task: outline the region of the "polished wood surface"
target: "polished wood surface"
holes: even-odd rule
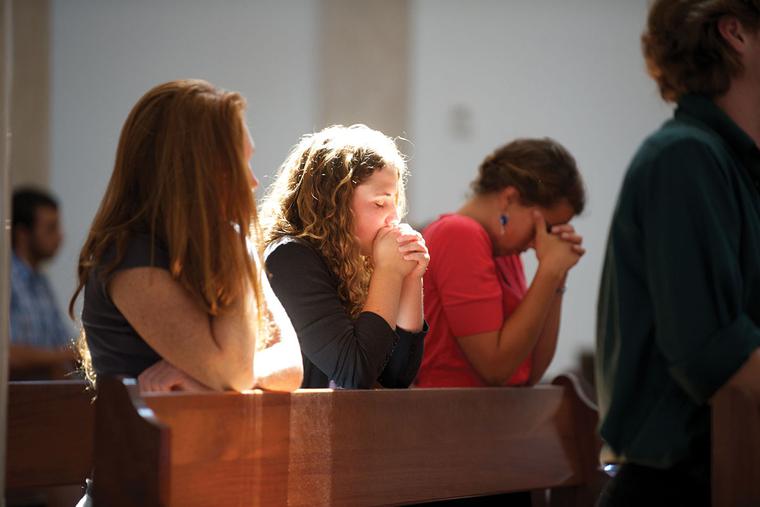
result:
[[[712,405],[712,489],[713,505],[717,507],[727,506],[738,507],[760,506],[760,399],[750,391],[731,386],[724,386],[716,395]]]
[[[356,391],[304,390],[291,394],[261,393],[174,393],[140,397],[133,379],[100,379],[97,404],[83,382],[13,382],[10,387],[7,482],[9,490],[64,484],[81,484],[94,470],[96,505],[378,505],[412,503],[513,491],[552,489],[552,505],[590,505],[598,490],[595,480],[597,448],[595,407],[568,376],[553,385],[532,388],[391,390]]]
[[[93,480],[97,505],[108,506],[131,506],[168,505],[168,487],[171,482],[169,462],[169,449],[172,437],[168,427],[156,419],[140,397],[135,379],[116,380],[107,378],[98,379],[98,399],[96,403],[96,418]],[[198,439],[204,441],[204,435],[200,433]],[[98,496],[99,491],[109,491]]]
[[[82,483],[97,462],[96,489],[102,490],[100,505],[350,505],[401,504],[520,490],[551,489],[551,505],[591,505],[605,479],[597,467],[596,407],[574,376],[561,376],[552,385],[532,388],[349,391],[303,390],[292,395],[255,392],[246,394],[222,393],[139,396],[134,381],[110,379],[102,382],[96,429],[94,395],[82,381],[9,383],[6,485],[10,492],[39,487]],[[718,393],[713,403],[713,505],[760,505],[760,401],[749,392],[727,387]]]
[[[92,466],[93,459],[94,407],[93,403],[94,391],[88,390],[85,381],[44,381],[40,382],[9,382],[9,394],[6,467],[6,489],[13,490],[43,486],[51,486],[71,484],[83,484]]]
[[[426,389],[358,391],[302,390],[293,394],[251,393],[164,394],[138,397],[135,386],[112,379],[100,381],[99,398],[98,423],[103,412],[113,414],[102,427],[109,427],[109,434],[97,433],[95,499],[107,505],[129,505],[129,492],[140,487],[142,505],[382,505],[411,503],[524,490],[554,488],[557,505],[591,505],[598,491],[591,491],[600,443],[595,436],[596,408],[576,392],[571,383],[531,388],[469,389]],[[105,475],[117,475],[119,480],[100,480]]]

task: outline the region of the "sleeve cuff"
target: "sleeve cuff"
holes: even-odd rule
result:
[[[354,327],[361,336],[367,335],[373,337],[368,342],[378,346],[378,350],[383,348],[387,349],[387,354],[390,354],[398,341],[398,335],[383,317],[376,313],[369,311],[362,311],[357,318]]]
[[[428,332],[429,328],[427,321],[423,319],[423,327],[420,331],[416,332],[411,332],[399,327],[396,327],[396,332],[400,339],[423,339]]]
[[[740,368],[754,350],[760,346],[760,330],[745,314],[741,314],[734,322],[709,337],[708,341],[685,360],[671,366],[670,373],[686,392],[698,403],[705,403]]]

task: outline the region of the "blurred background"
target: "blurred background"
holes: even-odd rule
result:
[[[62,249],[47,269],[60,305],[66,304],[73,290],[77,255],[110,175],[120,129],[133,103],[153,85],[172,79],[194,77],[243,93],[249,101],[247,119],[257,147],[252,166],[262,184],[259,197],[291,147],[302,134],[333,124],[361,122],[403,139],[398,145],[410,160],[409,222],[420,225],[460,206],[481,160],[490,151],[515,137],[551,136],[566,146],[576,157],[588,189],[588,209],[574,223],[584,237],[588,253],[570,274],[557,355],[547,377],[578,366],[579,354],[594,348],[596,300],[607,230],[624,170],[637,145],[670,114],[645,71],[639,42],[648,0],[256,0],[203,1],[199,0],[12,0],[11,186],[32,185],[48,189],[60,200],[65,238]],[[536,270],[533,253],[523,255],[529,274]]]

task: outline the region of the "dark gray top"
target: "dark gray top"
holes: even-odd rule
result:
[[[428,326],[418,333],[412,333],[399,328],[394,329],[380,316],[372,312],[361,312],[355,321],[348,315],[338,296],[338,278],[329,268],[318,251],[303,240],[285,237],[270,245],[265,255],[272,288],[286,311],[297,333],[303,358],[304,376],[302,388],[338,387],[343,388],[371,388],[377,382],[385,387],[404,388],[411,384],[419,368],[423,352],[423,342]]]
[[[102,268],[110,263],[116,252],[113,248],[106,252],[99,266],[91,271],[84,289],[84,302],[82,314],[82,321],[96,374],[136,376],[161,358],[139,335],[113,303],[107,291],[107,284],[112,276],[119,271],[140,267],[155,267],[169,270],[169,258],[165,249],[156,242],[151,260],[151,241],[149,235],[135,235],[129,242],[123,259],[107,277],[102,276]]]

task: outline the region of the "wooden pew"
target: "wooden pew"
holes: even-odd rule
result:
[[[576,388],[575,380],[566,376],[553,385],[532,388],[472,389],[426,389],[358,391],[302,390],[291,395],[270,393],[178,393],[140,396],[133,380],[100,379],[96,418],[94,497],[97,505],[192,506],[219,505],[374,505],[405,504],[514,491],[552,488],[552,505],[594,505],[602,475],[598,468],[599,440],[595,437],[596,409]]]
[[[571,376],[562,376],[554,382],[565,390],[545,386],[532,389],[463,390],[357,391],[303,391],[291,396],[267,393],[194,395],[177,394],[140,398],[132,385],[110,384],[109,402],[100,409],[107,425],[100,427],[102,480],[97,481],[105,496],[129,489],[121,505],[144,498],[155,505],[183,505],[203,505],[207,495],[239,505],[404,503],[523,489],[552,488],[552,505],[589,505],[604,479],[595,466],[598,441],[593,431],[597,417],[592,403]],[[93,468],[94,394],[81,381],[9,383],[6,488],[11,492],[56,485],[81,484]],[[760,505],[760,401],[748,392],[726,387],[717,395],[713,405],[713,506]],[[108,422],[125,410],[124,419]],[[233,502],[232,490],[242,492]]]
[[[82,485],[91,470],[93,459],[93,440],[95,412],[93,402],[94,394],[84,381],[42,381],[38,382],[10,382],[8,396],[7,452],[6,457],[6,488],[8,492],[20,492],[34,488],[65,485]]]
[[[749,391],[732,386],[724,386],[717,394],[712,406],[712,497],[714,506],[750,507],[760,505],[760,399]]]

